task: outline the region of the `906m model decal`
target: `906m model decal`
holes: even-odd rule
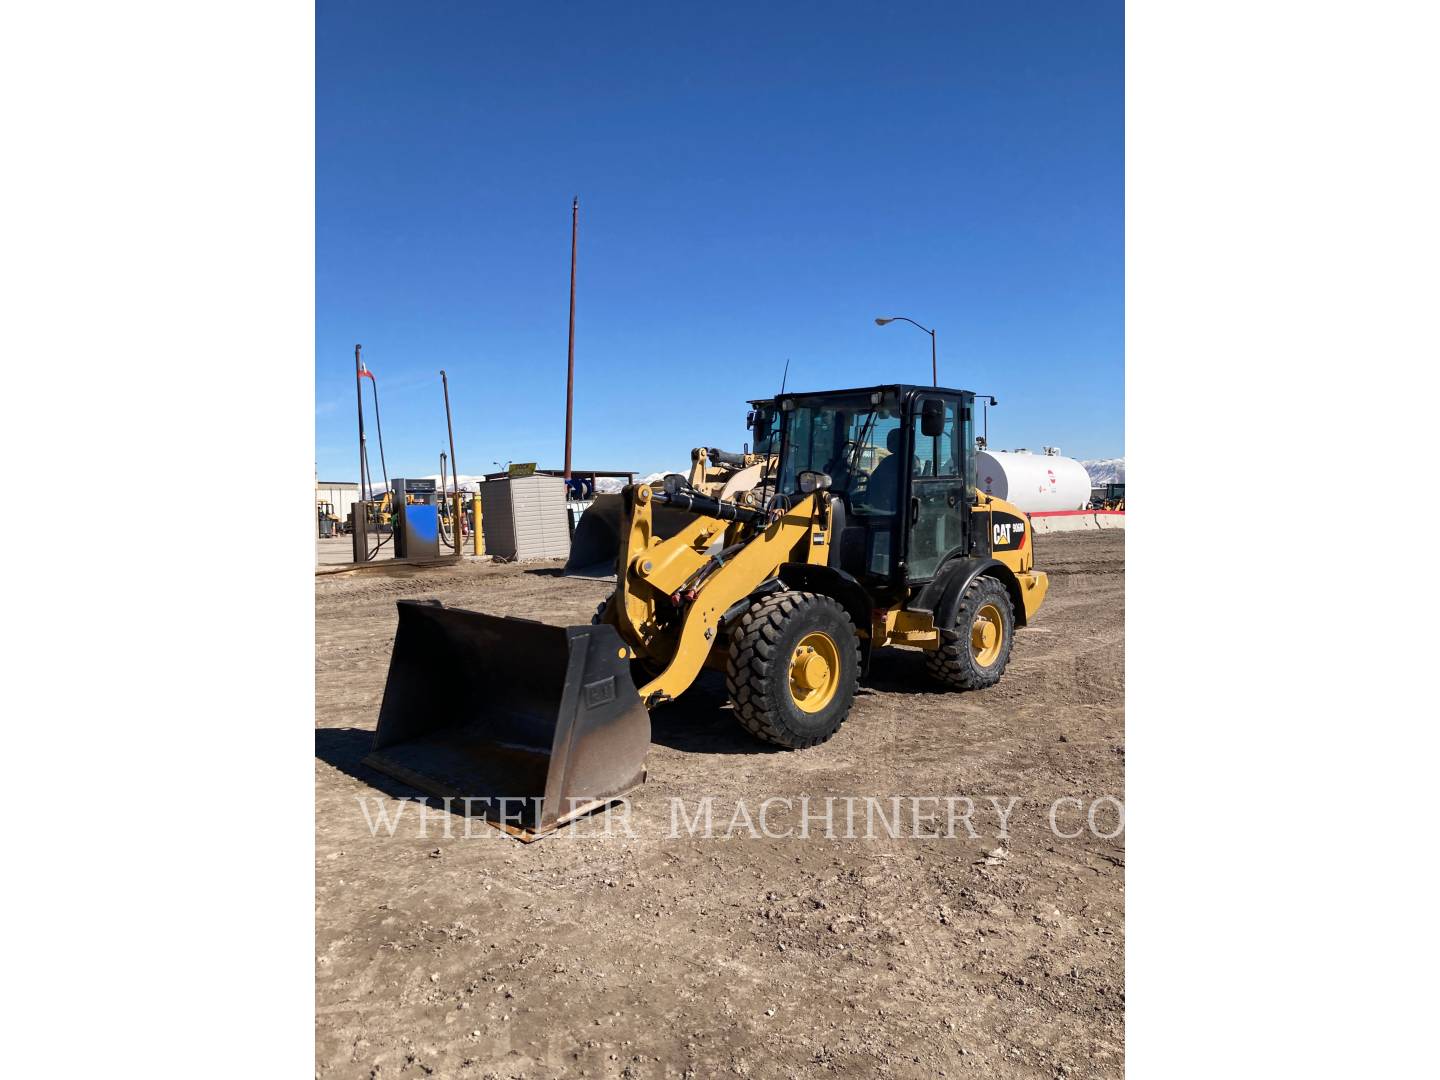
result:
[[[991,516],[991,541],[992,551],[1015,551],[1024,547],[1028,524],[1023,518],[1000,512],[993,512]]]

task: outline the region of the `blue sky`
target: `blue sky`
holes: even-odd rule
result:
[[[317,29],[316,460],[323,480],[356,478],[353,346],[378,375],[389,473],[433,474],[447,442],[438,369],[448,370],[461,470],[479,474],[508,459],[562,465],[571,196],[581,196],[576,349],[576,467],[648,471],[685,466],[692,445],[740,446],[747,399],[775,393],[787,356],[792,390],[929,380],[929,338],[903,322],[876,328],[875,315],[903,314],[938,328],[941,383],[998,395],[989,422],[994,446],[1056,446],[1081,459],[1123,455],[1123,6],[1120,2],[596,4],[319,2]]]

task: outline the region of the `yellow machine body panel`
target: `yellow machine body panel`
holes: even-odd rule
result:
[[[1019,583],[1025,623],[1036,613],[1048,590],[1048,575],[1034,569],[1034,528],[1028,516],[1013,504],[993,496],[977,492],[977,500],[972,512],[981,519],[979,527],[989,531],[991,556],[1013,571]]]
[[[663,670],[639,688],[641,699],[650,704],[672,699],[688,688],[705,665],[717,641],[720,620],[727,610],[774,576],[784,563],[808,560],[813,549],[825,550],[825,528],[817,496],[807,496],[769,522],[756,536],[745,542],[726,545],[737,538],[739,528],[714,517],[697,516],[677,534],[661,540],[653,534],[653,492],[642,484],[627,493],[614,597],[605,614],[634,650],[635,657]],[[677,600],[684,603],[684,615],[676,618]]]

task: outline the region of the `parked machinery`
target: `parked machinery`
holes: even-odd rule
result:
[[[317,500],[317,537],[323,539],[334,537],[340,530],[340,520],[336,514],[333,503],[322,500]]]
[[[738,721],[758,739],[793,750],[823,744],[843,724],[874,649],[895,643],[925,650],[929,674],[947,687],[991,687],[1006,670],[1015,631],[1035,617],[1048,588],[1047,576],[1034,568],[1033,530],[1018,507],[976,489],[971,393],[940,388],[892,385],[779,397],[779,465],[771,485],[746,503],[702,493],[680,477],[624,489],[614,591],[588,626],[561,627],[447,607],[436,601],[404,601],[369,765],[429,793],[459,799],[522,830],[540,834],[641,784],[651,731],[647,710],[684,694],[706,666],[723,670]],[[656,533],[656,508],[687,515],[685,526],[667,539]],[[770,436],[769,414],[756,417],[757,442]]]
[[[1125,482],[1109,482],[1100,488],[1092,488],[1090,505],[1091,509],[1123,512],[1125,508]]]

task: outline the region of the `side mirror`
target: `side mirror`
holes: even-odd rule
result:
[[[945,423],[945,405],[943,400],[937,398],[923,399],[921,410],[921,432],[924,437],[938,437],[944,435]]]
[[[829,489],[832,483],[832,478],[826,473],[810,470],[800,472],[797,478],[799,490],[806,495],[815,491]]]
[[[753,430],[754,438],[757,447],[771,435],[771,416],[767,413],[753,413],[751,425]]]

